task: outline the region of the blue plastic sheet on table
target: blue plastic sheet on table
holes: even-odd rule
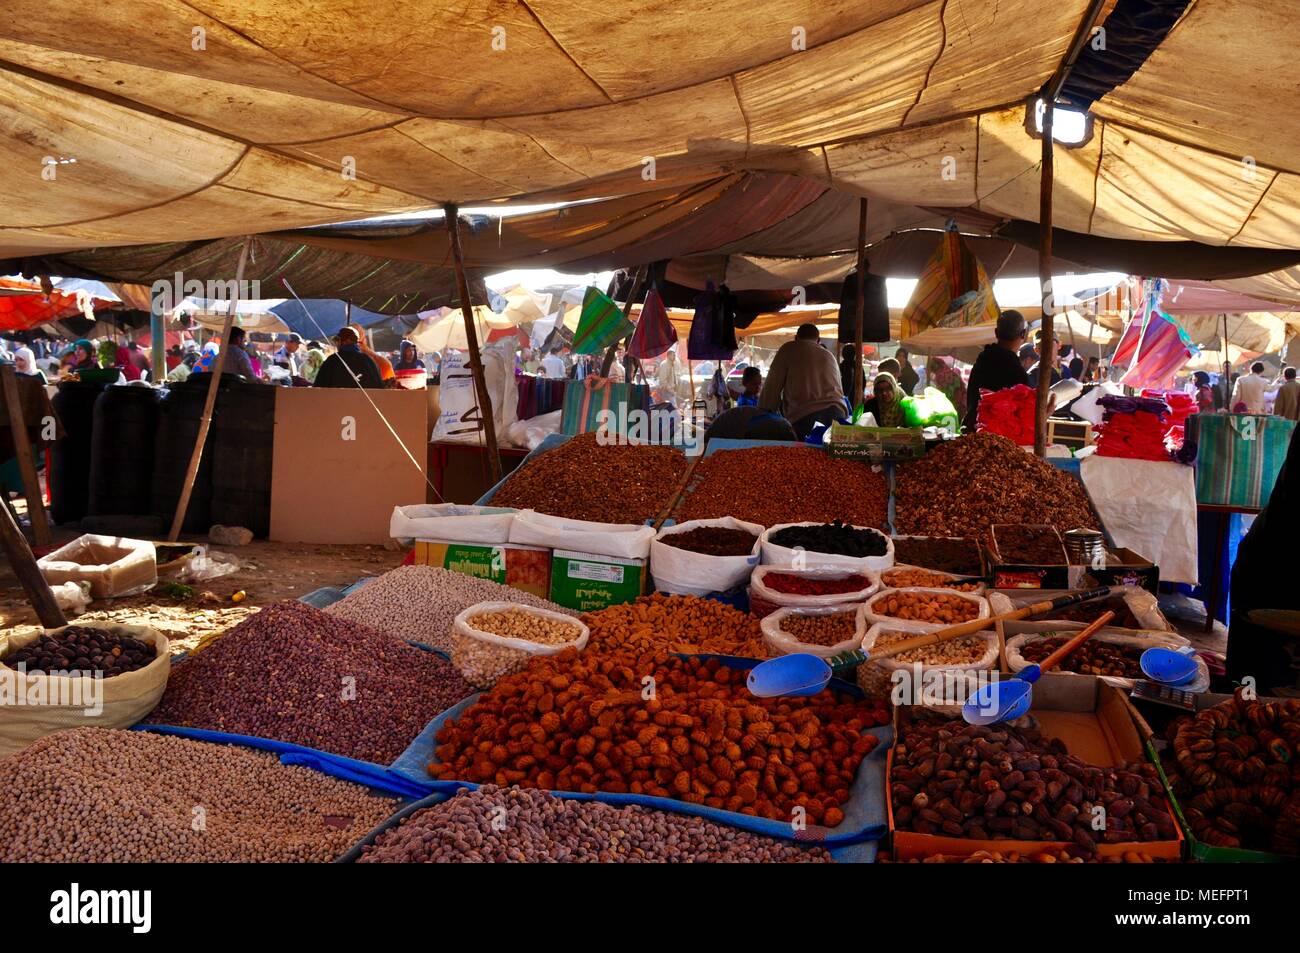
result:
[[[455,791],[438,791],[420,800],[407,804],[373,829],[334,862],[343,864],[354,863],[364,854],[366,847],[372,845],[382,833],[401,824],[404,819],[420,811],[444,802],[454,796]],[[827,848],[836,863],[875,863],[878,852],[878,841],[865,841],[853,844]],[[475,787],[472,785],[457,785],[459,787]]]
[[[868,730],[881,741],[862,762],[850,790],[849,802],[841,806],[846,818],[834,829],[820,828],[798,835],[797,839],[827,846],[852,844],[880,839],[887,830],[885,795],[885,757],[893,739],[892,726],[879,726]],[[556,796],[577,800],[594,800],[614,804],[639,804],[661,810],[703,817],[721,824],[787,840],[796,838],[789,823],[751,816],[673,799],[644,795],[603,792],[588,794],[576,792],[552,791]],[[481,696],[476,693],[436,717],[392,765],[392,770],[416,782],[432,784],[437,791],[452,792],[461,787],[478,788],[476,783],[454,780],[432,780],[427,770],[428,764],[436,762],[436,735],[445,723],[459,719]],[[716,658],[729,667],[744,670],[758,664],[756,660],[725,656],[703,655],[698,658]],[[833,679],[828,687],[857,698],[864,697],[856,685]]]
[[[405,798],[423,798],[434,789],[433,783],[414,780],[384,766],[314,749],[306,746],[247,735],[187,727],[158,724],[136,724],[132,730],[176,736],[213,743],[236,745],[279,754],[281,764],[306,766],[330,776],[356,783]]]
[[[376,576],[367,576],[345,587],[328,586],[323,587],[301,596],[297,600],[318,609],[322,610],[357,591],[379,577]]]

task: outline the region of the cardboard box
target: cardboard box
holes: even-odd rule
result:
[[[911,460],[920,458],[925,453],[925,443],[919,429],[903,428],[864,427],[856,425],[833,423],[827,446],[829,455],[833,457],[868,461],[897,460]]]
[[[1107,767],[1146,759],[1146,746],[1122,692],[1090,676],[1066,676],[1046,674],[1035,684],[1032,710],[1045,736],[1060,738],[1069,752],[1090,764]],[[935,855],[968,856],[978,850],[1029,853],[1066,850],[1077,845],[1058,841],[980,840],[896,830],[893,810],[892,771],[895,750],[891,748],[887,760],[886,803],[894,858],[903,861]],[[1175,814],[1175,839],[1097,845],[1100,856],[1116,856],[1132,850],[1165,860],[1180,860],[1184,839]],[[895,707],[895,739],[905,739],[912,707]]]
[[[1159,567],[1148,559],[1128,548],[1108,548],[1108,560],[1104,567],[1070,565],[1070,586],[1074,588],[1089,588],[1102,585],[1128,585],[1141,587],[1154,594],[1158,594],[1159,576]]]
[[[566,550],[554,550],[551,563],[549,599],[556,604],[581,611],[593,611],[633,601],[644,593],[647,575],[647,559],[625,559]]]
[[[512,544],[499,546],[430,540],[416,540],[413,549],[413,563],[417,565],[429,565],[510,586],[543,598],[550,598],[551,551],[545,548]]]
[[[1082,449],[1093,444],[1094,440],[1092,423],[1085,421],[1071,420],[1049,417],[1047,421],[1047,444],[1052,445],[1060,445],[1075,450]]]
[[[1026,524],[1031,528],[1050,532],[1057,537],[1061,552],[1061,562],[1057,564],[1030,564],[1012,563],[1003,558],[997,547],[998,526],[1008,524],[996,524],[991,528],[994,542],[988,553],[993,581],[991,588],[1000,589],[1062,589],[1070,587],[1070,568],[1064,545],[1055,529],[1051,526]]]

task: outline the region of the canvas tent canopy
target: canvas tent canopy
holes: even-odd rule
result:
[[[561,0],[456,4],[318,4],[265,0],[192,4],[176,0],[124,0],[91,6],[66,0],[10,0],[0,36],[0,143],[8,202],[0,231],[0,257],[178,242],[313,225],[457,202],[629,197],[665,189],[709,189],[744,171],[785,174],[820,187],[923,209],[969,209],[1007,223],[1037,220],[1039,144],[1026,130],[1024,103],[1057,71],[1091,10],[1089,0],[857,0],[733,0],[679,4],[653,19],[642,3],[618,0],[596,7]],[[1292,62],[1300,31],[1289,0],[1108,0],[1099,11],[1111,58],[1088,43],[1062,93],[1096,117],[1086,143],[1056,152],[1056,226],[1078,236],[1291,252],[1300,248],[1300,123],[1289,121],[1300,87]],[[1272,299],[1300,297],[1300,271],[1293,260],[1265,268]],[[1260,76],[1269,77],[1270,101],[1259,100]],[[436,280],[425,268],[403,285]],[[429,71],[451,53],[456,69]]]

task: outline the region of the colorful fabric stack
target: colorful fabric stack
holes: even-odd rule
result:
[[[1097,456],[1117,457],[1169,462],[1171,456],[1164,441],[1168,429],[1169,406],[1164,400],[1145,397],[1127,397],[1106,395],[1099,402],[1106,412],[1097,439]]]
[[[1177,453],[1184,445],[1186,420],[1191,415],[1199,412],[1195,397],[1182,391],[1167,391],[1144,389],[1141,393],[1142,397],[1165,401],[1169,408],[1168,427],[1164,440],[1166,448],[1170,454]]]
[[[981,390],[981,396],[977,411],[977,431],[994,433],[1008,438],[1022,446],[1033,445],[1035,431],[1036,391],[1025,384],[1016,386],[996,391]]]

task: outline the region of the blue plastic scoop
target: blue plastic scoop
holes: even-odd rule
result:
[[[1032,704],[1032,684],[1038,680],[1041,674],[1057,665],[1114,617],[1114,612],[1107,611],[1050,655],[1041,663],[1032,663],[1011,678],[982,685],[963,705],[962,718],[969,724],[984,726],[1020,718],[1028,712]]]
[[[761,663],[750,670],[747,677],[747,689],[757,697],[789,696],[798,697],[816,695],[825,688],[832,676],[832,668],[821,657],[806,653],[796,653],[775,658]]]
[[[1152,680],[1166,685],[1177,686],[1189,683],[1196,678],[1198,671],[1198,664],[1195,657],[1195,651],[1190,645],[1179,649],[1155,647],[1147,649],[1140,658],[1140,668]]]

